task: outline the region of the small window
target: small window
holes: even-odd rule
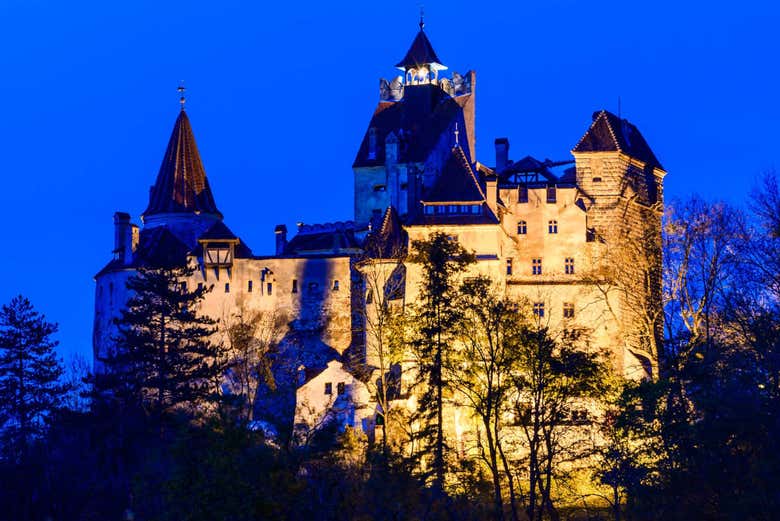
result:
[[[575,273],[574,266],[574,258],[568,257],[566,258],[565,259],[565,273],[568,274],[573,274]]]
[[[269,282],[268,284],[267,282],[267,295],[269,295],[269,296],[273,294],[273,284]]]
[[[602,182],[602,178],[600,177],[595,177],[592,179],[593,183],[598,183]]]
[[[523,235],[527,234],[527,225],[526,221],[518,221],[517,227],[517,231],[518,235]]]
[[[460,212],[460,210],[459,205],[449,205],[448,209],[449,213],[451,213],[455,214]]]
[[[408,188],[408,183],[401,183],[400,185],[400,189],[403,190],[407,190]]]
[[[330,382],[326,382],[324,385],[324,394],[327,395],[332,395],[332,383]]]
[[[574,317],[574,307],[573,303],[564,303],[563,306],[563,317],[567,319],[570,319]]]
[[[179,290],[182,294],[183,293],[187,292],[187,282],[185,281],[183,281],[179,283]]]
[[[386,185],[383,184],[373,185],[373,191],[376,192],[385,192],[386,190]]]
[[[544,303],[542,302],[538,302],[533,304],[533,313],[536,317],[540,318],[544,317],[545,310],[544,309]]]
[[[247,292],[251,293],[252,291],[253,293],[253,281],[251,280],[249,280],[247,284]]]
[[[230,291],[230,283],[225,283],[225,293],[229,293]]]
[[[372,304],[373,302],[373,291],[370,289],[369,289],[366,296],[366,303],[368,304]]]
[[[519,187],[518,188],[518,203],[527,203],[528,201],[528,191],[527,187],[523,186]]]
[[[434,207],[430,205],[425,205],[424,208],[424,213],[428,215],[432,215],[434,212]]]
[[[557,197],[556,190],[556,186],[552,186],[547,188],[547,203],[556,203]]]
[[[558,224],[557,220],[552,220],[548,221],[548,233],[551,234],[557,234],[558,232]]]
[[[479,214],[481,209],[481,206],[479,205],[471,205],[471,213],[474,214]]]
[[[508,275],[512,275],[512,259],[507,259],[506,262],[506,274]]]
[[[293,279],[292,284],[292,293],[298,293],[298,283],[297,279]]]
[[[458,242],[458,235],[448,235],[447,238],[449,241],[454,242]]]
[[[199,282],[197,286],[198,291],[202,291],[203,289],[203,283],[201,282]]]
[[[532,274],[535,275],[541,275],[542,273],[542,259],[540,258],[536,258],[532,259]]]
[[[339,291],[340,287],[339,280],[334,280],[332,290],[335,291]]]
[[[337,393],[339,396],[344,394],[345,392],[345,383],[343,382],[339,382],[337,385]]]

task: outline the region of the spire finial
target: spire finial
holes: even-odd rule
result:
[[[425,23],[424,22],[424,7],[422,4],[420,7],[420,19],[419,26],[421,31],[423,31]]]
[[[181,80],[179,86],[177,90],[180,94],[180,99],[179,101],[181,106],[181,110],[184,111],[185,110],[186,98],[185,94],[186,88],[184,85],[184,80]]]
[[[458,147],[459,147],[459,135],[458,124],[456,121],[455,126],[454,134],[455,140],[455,146]]]

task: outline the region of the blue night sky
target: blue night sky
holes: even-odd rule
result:
[[[0,203],[6,217],[7,244],[0,258],[0,302],[22,292],[51,320],[59,322],[62,355],[78,352],[91,357],[94,275],[112,256],[114,211],[129,211],[136,222],[145,205],[178,111],[178,81],[186,80],[189,114],[216,201],[227,223],[258,254],[272,253],[274,224],[347,220],[352,217],[352,162],[378,98],[378,78],[395,76],[393,65],[404,55],[417,30],[418,2],[198,2],[49,2],[38,0],[4,0],[0,5],[0,72],[2,180]],[[619,95],[623,115],[638,126],[668,172],[667,200],[692,193],[742,204],[757,175],[778,164],[780,106],[777,102],[780,10],[775,2],[584,2],[548,0],[533,2],[425,2],[426,32],[449,71],[477,70],[477,160],[493,165],[493,139],[508,136],[514,160],[528,154],[564,160],[590,123],[592,112],[603,107],[616,112]]]

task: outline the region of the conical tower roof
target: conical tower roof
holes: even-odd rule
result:
[[[143,214],[144,218],[158,214],[182,213],[211,214],[223,218],[216,206],[197,147],[190,122],[186,113],[182,108],[177,119],[164,156],[156,181],[150,192],[149,205]]]
[[[428,65],[435,70],[445,70],[448,68],[441,63],[424,31],[421,23],[420,29],[405,56],[396,66],[397,68],[405,71],[411,68],[415,68],[421,65]]]

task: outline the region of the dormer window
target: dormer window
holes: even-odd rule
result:
[[[204,260],[207,265],[223,266],[232,264],[232,253],[231,248],[227,245],[210,245],[204,249]]]
[[[232,266],[234,256],[235,246],[239,240],[221,241],[216,241],[200,240],[203,250],[203,261],[205,266],[215,268]]]

